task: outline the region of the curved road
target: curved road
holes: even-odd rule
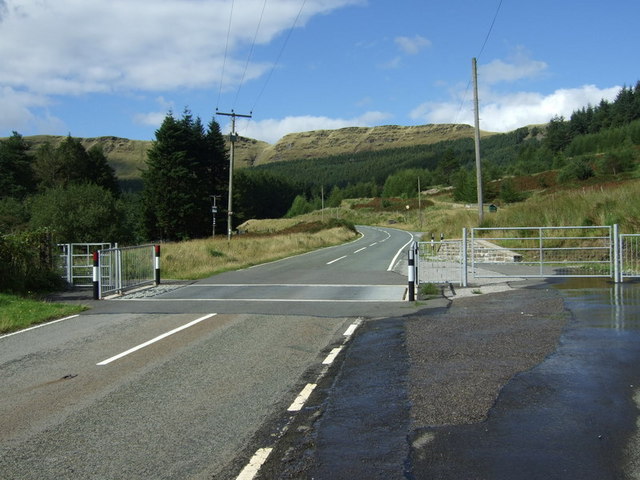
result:
[[[223,274],[151,298],[103,301],[85,314],[0,338],[0,478],[22,479],[109,478],[235,478],[259,445],[276,434],[291,415],[287,410],[305,386],[327,372],[326,359],[336,356],[362,317],[380,316],[411,307],[402,301],[407,279],[392,270],[398,254],[413,238],[407,233],[391,229],[361,227],[362,237],[355,242],[240,271]]]

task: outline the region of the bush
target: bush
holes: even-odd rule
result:
[[[592,167],[587,160],[580,158],[575,158],[570,160],[566,166],[561,170],[558,176],[558,182],[561,183],[576,180],[583,181],[594,176],[595,173]]]
[[[0,291],[22,294],[32,291],[50,291],[62,287],[64,283],[57,270],[55,248],[51,233],[46,230],[40,230],[12,235],[7,235],[0,237]]]

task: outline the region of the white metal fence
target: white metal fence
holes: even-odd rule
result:
[[[60,252],[60,264],[61,276],[71,285],[77,287],[92,287],[92,279],[93,253],[101,249],[108,249],[112,247],[112,243],[72,243],[68,244],[59,244]]]
[[[640,277],[640,234],[619,234],[617,225],[607,226],[531,227],[493,228],[473,228],[469,239],[465,228],[461,239],[424,242],[418,243],[417,278],[418,283],[450,283],[467,286],[469,276],[477,280],[503,278],[592,277],[608,277],[619,283],[625,278]]]
[[[154,244],[129,247],[104,249],[99,251],[98,280],[99,299],[114,294],[120,294],[127,290],[156,282],[156,270],[158,266],[156,262],[156,252]]]
[[[620,234],[620,241],[619,253],[620,263],[620,276],[622,279],[627,278],[636,278],[640,277],[640,234]]]

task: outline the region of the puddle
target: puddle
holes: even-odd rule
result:
[[[554,288],[559,289],[565,301],[566,306],[570,309],[582,327],[603,328],[608,328],[620,331],[627,330],[640,330],[640,283],[633,282],[613,283],[610,279],[600,278],[573,278],[561,283],[552,284]]]

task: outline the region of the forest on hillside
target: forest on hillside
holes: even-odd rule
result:
[[[640,143],[640,81],[633,87],[624,87],[613,102],[602,100],[597,106],[589,105],[572,113],[569,119],[554,116],[546,126],[524,127],[508,133],[491,135],[480,140],[484,182],[508,176],[533,174],[549,170],[559,170],[561,178],[581,180],[597,175],[619,174],[635,168],[639,156],[637,147]],[[416,194],[416,179],[420,178],[422,189],[435,185],[454,186],[459,200],[475,201],[475,152],[473,139],[460,139],[428,145],[273,163],[252,168],[251,175],[270,174],[296,184],[302,189],[301,194],[309,203],[307,209],[318,205],[322,192],[332,206],[344,198],[364,196],[412,196]],[[302,199],[297,200],[298,207],[303,204]]]

